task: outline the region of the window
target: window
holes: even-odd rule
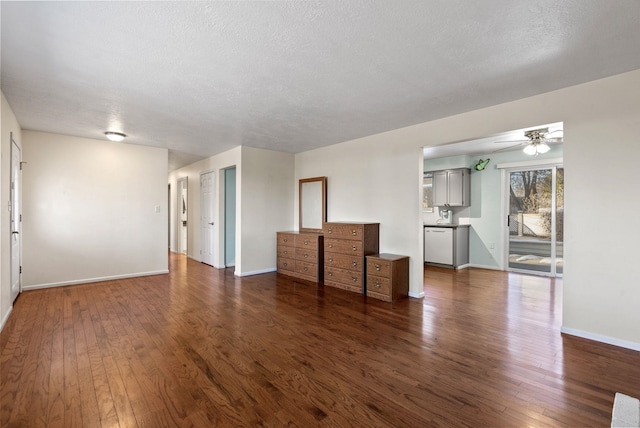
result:
[[[433,212],[433,178],[432,173],[429,172],[424,174],[423,183],[423,211],[428,212]]]

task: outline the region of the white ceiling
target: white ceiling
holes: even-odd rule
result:
[[[640,68],[640,0],[403,0],[339,0],[335,1],[207,2],[1,2],[1,87],[23,128],[93,138],[103,138],[106,130],[125,132],[129,143],[169,148],[171,169],[240,145],[292,152],[300,152],[520,98]]]

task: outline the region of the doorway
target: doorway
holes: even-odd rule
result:
[[[21,210],[21,151],[13,137],[13,133],[10,134],[11,148],[11,171],[10,194],[10,211],[11,233],[11,302],[14,302],[21,290],[21,275],[22,271],[21,262],[21,223],[22,219]]]
[[[560,165],[545,165],[543,166],[534,166],[524,169],[510,169],[506,171],[506,186],[507,226],[508,270],[552,276],[561,276],[563,272],[564,168]]]
[[[177,216],[178,220],[177,229],[177,252],[181,254],[187,254],[188,242],[188,177],[184,177],[177,180],[177,199],[178,197],[177,206],[179,215]]]
[[[201,261],[206,264],[214,267],[214,224],[215,180],[215,172],[212,171],[200,174],[201,215],[200,229],[201,233]]]

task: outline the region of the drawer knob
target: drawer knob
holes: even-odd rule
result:
[[[282,253],[286,255],[287,253],[288,255],[288,251],[286,250]]]
[[[328,244],[329,249],[330,248],[333,248],[333,245],[332,244]]]
[[[304,254],[303,256],[304,258],[308,258],[308,254]]]
[[[284,242],[288,242],[288,239],[284,238],[286,239],[283,239]]]
[[[352,235],[355,236],[357,235],[357,231],[356,230],[352,230]]]
[[[381,284],[380,283],[376,283],[374,286],[377,288],[380,288],[381,286]]]
[[[308,271],[308,267],[305,266],[304,269],[304,271]]]
[[[352,277],[352,281],[355,282],[357,282],[358,278],[356,277]]]
[[[352,245],[352,250],[355,251],[357,251],[357,247],[354,245],[353,247]]]
[[[285,262],[284,261],[283,266],[287,267],[289,265],[287,264],[289,263]]]
[[[381,266],[377,264],[375,266],[376,271],[380,271],[381,270]]]
[[[329,272],[328,275],[329,276],[333,276],[333,272]]]
[[[304,245],[308,245],[309,241],[307,240],[305,240],[304,243]]]
[[[333,258],[331,257],[330,256],[328,260],[330,263],[333,262]]]
[[[328,231],[329,234],[332,234],[332,228],[329,228]]]
[[[357,266],[357,262],[355,261],[353,261],[352,264],[353,267],[356,267]]]

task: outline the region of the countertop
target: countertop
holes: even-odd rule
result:
[[[470,225],[468,224],[459,224],[455,223],[449,224],[429,224],[425,223],[424,226],[425,227],[434,227],[449,228],[466,227],[470,227]]]

